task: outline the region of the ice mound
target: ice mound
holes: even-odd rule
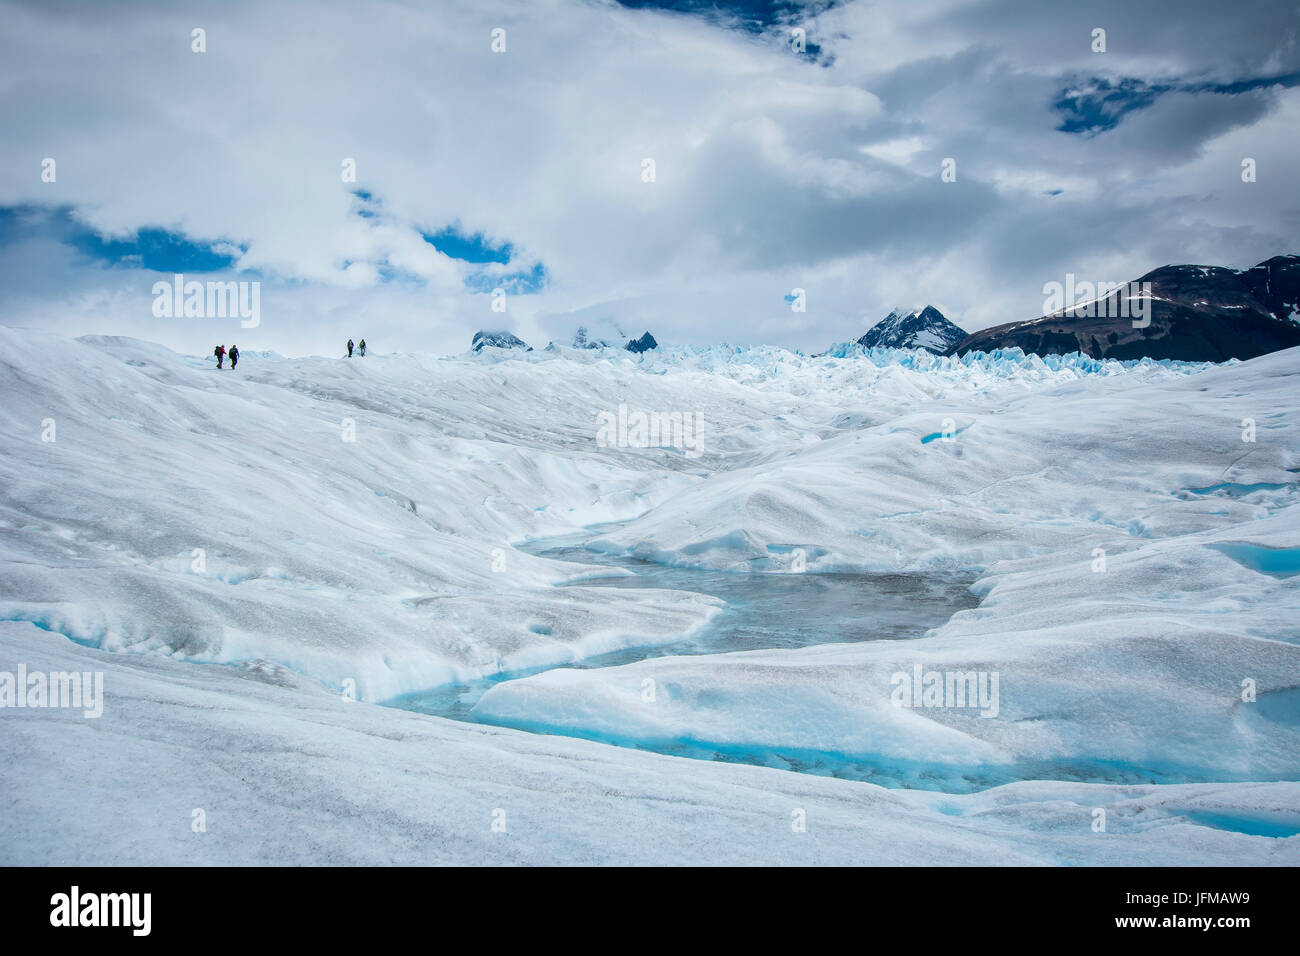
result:
[[[1105,786],[1044,782],[1017,784],[969,795],[887,790],[861,783],[740,765],[680,760],[563,737],[547,737],[443,720],[347,700],[316,685],[285,686],[257,679],[236,668],[102,652],[79,646],[25,624],[0,623],[0,672],[21,663],[45,672],[96,671],[104,673],[104,710],[97,720],[55,707],[1,712],[0,756],[6,803],[0,822],[0,862],[33,866],[70,858],[80,865],[427,865],[436,864],[847,865],[1091,864],[1096,865],[1296,865],[1300,860],[1300,838],[1278,839],[1300,797],[1298,783],[1167,786]],[[1098,809],[1106,812],[1106,833],[1092,830]],[[204,813],[205,832],[193,832],[196,809]]]
[[[998,354],[949,360],[909,353],[808,356],[769,347],[660,348],[647,353],[562,349],[441,358],[398,354],[351,362],[247,353],[235,373],[137,340],[98,336],[74,341],[0,327],[0,668],[103,670],[107,699],[100,723],[55,708],[0,713],[7,812],[0,816],[0,860],[35,863],[77,850],[79,862],[772,862],[806,862],[1294,863],[1299,735],[1297,578],[1298,366],[1295,350],[1221,368]],[[516,550],[511,544],[620,521],[595,545],[668,563],[757,573],[972,568],[982,604],[917,640],[660,660],[604,670],[556,670],[495,686],[479,703],[481,719],[694,755],[742,756],[769,767],[689,760],[412,714],[366,704],[445,682],[574,662],[636,645],[670,644],[717,613],[717,600],[691,592],[554,586],[594,572]],[[894,704],[895,676],[921,670],[998,674],[997,714]],[[698,458],[671,444],[598,442],[599,415],[698,414],[708,426]],[[174,839],[203,805],[224,821],[205,842]],[[895,790],[817,776],[851,769],[882,782],[974,794]],[[496,808],[509,814],[511,843],[485,825]],[[74,785],[79,780],[111,781],[110,800]],[[1106,836],[1090,830],[1098,806],[1114,821]],[[808,812],[807,833],[790,831],[794,810]]]
[[[1297,586],[1300,510],[1295,494],[1300,450],[1300,354],[1295,349],[1242,364],[1144,379],[1157,362],[1050,386],[1025,397],[1003,393],[960,404],[940,395],[919,410],[846,430],[798,453],[735,469],[692,488],[594,542],[599,548],[671,564],[748,571],[774,550],[806,543],[807,570],[982,568],[981,605],[918,640],[650,661],[599,671],[556,671],[493,687],[473,709],[479,720],[700,756],[724,755],[910,785],[955,789],[1044,776],[1113,781],[1276,780],[1300,776],[1300,725],[1286,699],[1300,679],[1300,596]],[[893,676],[922,672],[998,675],[1001,707],[986,717],[967,707],[897,707]],[[922,441],[942,416],[951,440]]]
[[[528,365],[515,368],[506,387],[500,365],[397,356],[350,363],[326,359],[246,361],[235,372],[130,339],[91,336],[76,342],[0,327],[0,428],[8,451],[0,463],[0,564],[0,619],[30,622],[92,646],[228,663],[267,659],[337,687],[350,679],[364,699],[380,699],[450,680],[565,662],[629,645],[674,640],[708,620],[717,603],[696,594],[572,589],[560,592],[551,586],[585,571],[513,550],[510,542],[634,515],[698,480],[671,450],[649,450],[665,467],[644,470],[645,449],[596,448],[592,389],[551,397],[551,376]],[[607,384],[614,405],[629,394]]]

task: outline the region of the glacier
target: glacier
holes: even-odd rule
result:
[[[1221,365],[976,352],[957,358],[846,345],[816,357],[767,346],[677,347],[369,356],[363,362],[246,352],[235,373],[143,341],[98,335],[74,339],[0,326],[0,668],[104,672],[103,717],[54,709],[0,710],[3,863],[750,863],[1294,865],[1300,860],[1300,653],[1298,349]],[[600,581],[619,570],[526,547],[565,535],[595,552],[702,573],[753,576],[884,574],[965,576],[975,604],[906,638],[688,655],[670,653],[606,667],[568,667],[637,648],[670,648],[710,627],[726,605],[706,592]],[[999,715],[891,705],[891,676],[914,668],[1000,674]],[[620,408],[698,413],[709,425],[699,458],[670,447],[598,447],[597,415]],[[488,677],[495,681],[462,721],[387,706],[401,696]],[[190,830],[196,808],[210,821],[205,833]]]

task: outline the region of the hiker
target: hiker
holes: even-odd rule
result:
[[[215,346],[213,354],[218,359],[218,369],[222,369],[226,349],[225,351],[224,345]]]
[[[361,339],[359,343],[359,352],[361,357],[364,357],[366,353],[366,343],[364,339]]]
[[[237,346],[232,345],[229,351],[229,357],[232,370],[234,370],[237,364],[239,353]]]
[[[353,342],[350,338],[347,342],[347,347],[348,357],[351,358],[353,354],[354,346]]]

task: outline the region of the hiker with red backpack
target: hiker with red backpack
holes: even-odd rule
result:
[[[223,363],[226,352],[224,345],[220,345],[216,347],[215,346],[213,354],[217,358],[219,370],[223,368]]]

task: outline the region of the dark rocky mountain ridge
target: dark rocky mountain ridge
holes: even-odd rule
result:
[[[1028,321],[1004,324],[970,334],[946,350],[948,355],[1018,346],[1027,353],[1060,354],[1076,351],[1098,358],[1131,359],[1143,358],[1222,362],[1234,357],[1243,360],[1300,344],[1300,256],[1290,255],[1273,257],[1249,269],[1239,271],[1216,266],[1166,265],[1090,302],[1067,305],[1059,312]],[[1150,283],[1150,301],[1135,303],[1149,312],[1135,321],[1131,308],[1144,283]]]

